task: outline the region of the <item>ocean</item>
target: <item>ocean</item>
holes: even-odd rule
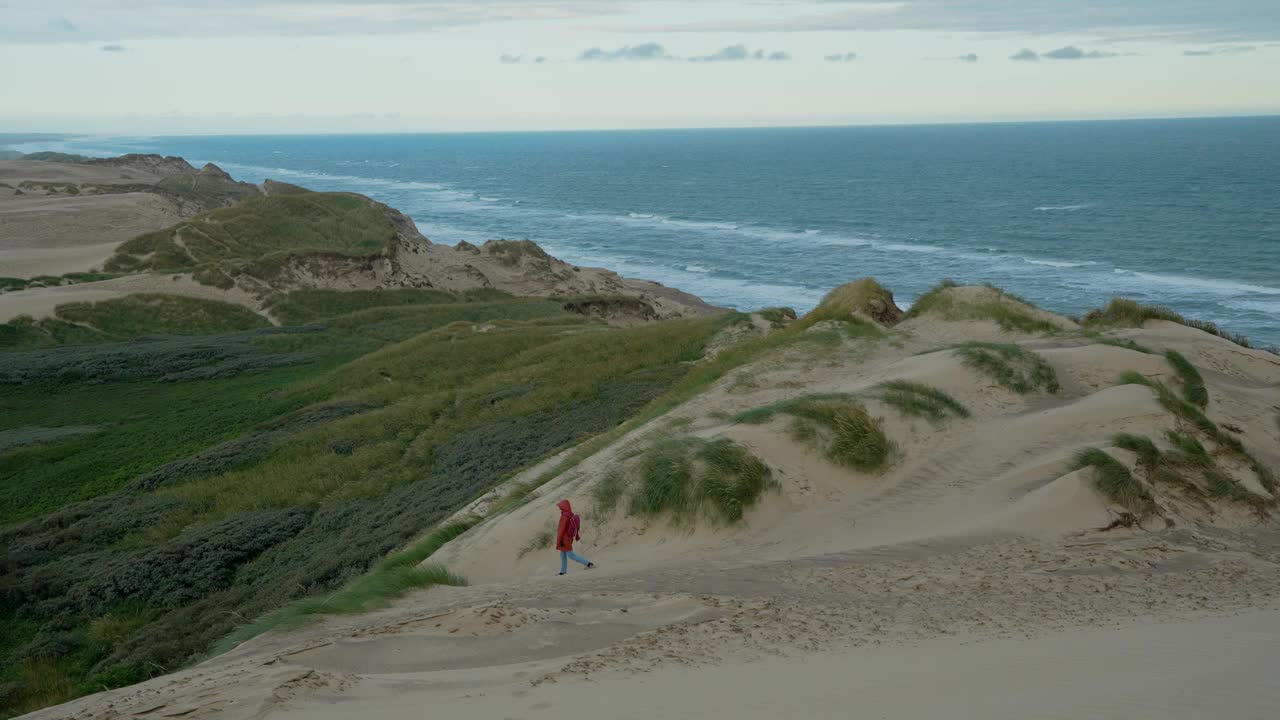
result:
[[[85,138],[20,146],[99,155],[141,152],[181,155],[195,163],[214,162],[240,179],[257,182],[269,177],[321,190],[347,190],[368,195],[408,213],[434,243],[529,238],[568,262],[609,268],[693,292],[712,303],[744,309],[784,305],[807,311],[834,285],[874,275],[905,304],[945,277],[964,283],[992,283],[1055,311],[1077,314],[1121,295],[1214,322],[1264,345],[1280,345],[1280,117],[959,125],[525,133]]]

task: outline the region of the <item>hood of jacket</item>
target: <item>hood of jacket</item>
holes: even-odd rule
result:
[[[571,514],[572,512],[570,501],[566,499],[557,502],[557,508],[561,509],[562,513]]]

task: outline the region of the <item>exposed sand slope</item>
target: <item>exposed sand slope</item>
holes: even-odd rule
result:
[[[155,175],[130,168],[99,167],[29,161],[0,161],[0,247],[0,276],[29,277],[90,270],[105,261],[119,243],[143,233],[168,226],[181,218],[177,204],[166,198],[147,192],[133,192],[93,195],[18,188],[24,183],[66,183],[63,188],[87,183],[107,186],[153,184],[160,179]]]
[[[1141,385],[1112,385],[1125,369],[1172,381],[1173,371],[1162,358],[1067,334],[1038,338],[1012,334],[989,322],[924,316],[875,339],[797,345],[733,372],[704,394],[620,439],[534,493],[526,505],[471,529],[431,558],[470,578],[472,586],[419,592],[376,614],[331,619],[292,633],[272,633],[187,671],[38,713],[42,717],[421,717],[424,711],[462,719],[592,712],[607,717],[829,717],[857,711],[871,717],[1265,717],[1280,699],[1269,674],[1280,612],[1280,527],[1253,504],[1145,482],[1158,507],[1139,527],[1100,529],[1125,514],[1095,487],[1091,470],[1071,470],[1068,459],[1083,447],[1103,447],[1142,477],[1131,452],[1108,447],[1115,432],[1141,433],[1168,449],[1163,430],[1184,426]],[[658,437],[681,433],[740,441],[769,465],[780,486],[751,508],[740,525],[683,527],[592,510],[592,488]],[[1154,350],[1176,349],[1202,369],[1211,399],[1206,412],[1267,466],[1280,469],[1280,359],[1182,326],[1156,323],[1123,334]],[[860,396],[898,446],[890,465],[878,475],[849,471],[791,439],[785,419],[745,426],[725,420],[735,413],[799,395],[835,392]],[[1060,392],[1017,395],[964,365],[950,346],[956,337],[1022,342],[1055,367]],[[885,379],[908,379],[946,390],[972,414],[938,424],[905,417],[873,397],[872,388]],[[569,496],[584,516],[584,540],[576,547],[601,567],[556,578],[558,559],[551,549],[522,550],[555,520],[554,501]],[[1248,470],[1211,445],[1222,467],[1264,503],[1269,497]]]

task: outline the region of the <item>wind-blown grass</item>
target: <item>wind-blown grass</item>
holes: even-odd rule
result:
[[[1247,337],[1223,330],[1213,323],[1187,318],[1169,308],[1141,305],[1135,301],[1123,298],[1113,298],[1105,308],[1092,310],[1082,319],[1085,327],[1114,326],[1141,327],[1148,320],[1161,320],[1173,322],[1201,330],[1230,341],[1247,348],[1250,344]]]
[[[879,384],[881,401],[894,407],[905,415],[926,418],[933,422],[939,422],[951,416],[963,418],[969,417],[969,410],[944,391],[925,384],[901,380],[896,380]]]
[[[1162,458],[1161,453],[1149,437],[1132,434],[1122,433],[1113,436],[1112,441],[1116,447],[1131,451],[1138,455],[1138,463],[1150,471],[1158,465]]]
[[[230,650],[249,639],[269,630],[294,627],[313,617],[329,614],[354,614],[387,606],[394,599],[411,590],[434,585],[466,585],[466,580],[440,566],[418,567],[421,563],[450,541],[461,535],[479,522],[479,518],[469,518],[440,527],[407,549],[387,557],[366,574],[358,578],[342,589],[330,595],[299,600],[236,630],[217,644],[211,654],[216,655]]]
[[[1207,407],[1208,395],[1202,376],[1194,366],[1181,354],[1171,349],[1166,352],[1166,358],[1178,374],[1182,384],[1183,394],[1187,401],[1201,408]]]
[[[1214,460],[1203,445],[1195,438],[1180,432],[1171,430],[1166,432],[1166,438],[1179,450],[1173,458],[1178,461],[1202,467],[1210,467],[1214,465]]]
[[[1059,386],[1054,369],[1040,355],[1016,345],[979,342],[968,342],[957,347],[956,352],[966,366],[990,377],[1000,385],[1019,394],[1026,394],[1042,389],[1052,394],[1058,392]]]
[[[1150,493],[1144,485],[1133,476],[1126,466],[1104,451],[1096,448],[1087,448],[1076,455],[1071,466],[1072,470],[1090,469],[1095,487],[1111,500],[1141,517],[1148,515],[1155,510],[1155,503]]]
[[[993,293],[995,297],[984,300],[959,300],[951,290],[960,286],[947,278],[917,299],[903,316],[904,320],[918,317],[931,313],[941,314],[945,318],[958,320],[962,319],[993,320],[1004,330],[1029,334],[1050,334],[1060,331],[1054,323],[1034,315],[1035,306],[1027,300],[992,285],[984,286]]]
[[[793,426],[793,435],[797,440],[817,445],[832,462],[865,472],[875,472],[885,467],[894,445],[884,433],[880,421],[870,416],[863,407],[846,401],[810,400],[800,401],[786,410],[797,419]]]
[[[1098,343],[1127,349],[1146,354],[1156,354],[1155,351],[1130,339],[1124,339],[1112,337],[1103,337],[1096,339]]]
[[[687,437],[663,441],[652,448],[643,456],[638,468],[638,481],[629,501],[630,514],[650,517],[669,512],[676,523],[688,523],[700,516],[706,516],[713,520],[734,523],[741,520],[747,508],[754,504],[767,489],[774,486],[770,469],[747,449],[728,439],[706,441],[696,438]]]

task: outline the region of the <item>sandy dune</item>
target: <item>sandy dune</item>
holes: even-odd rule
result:
[[[1107,447],[1115,432],[1143,433],[1165,447],[1163,431],[1179,425],[1145,386],[1113,384],[1121,370],[1173,377],[1164,359],[1069,333],[1047,339],[1011,335],[991,323],[925,317],[901,324],[880,341],[848,340],[837,346],[800,345],[736,370],[704,394],[628,434],[537,491],[526,505],[474,527],[430,558],[469,578],[472,586],[416,592],[382,612],[328,620],[290,633],[271,633],[186,671],[43,711],[35,717],[348,718],[532,718],[584,713],[611,718],[711,717],[1076,718],[1264,718],[1280,705],[1269,659],[1280,636],[1280,526],[1245,504],[1155,488],[1158,512],[1136,527],[1103,529],[1123,513],[1067,462],[1082,447]],[[592,512],[591,489],[636,449],[672,432],[731,438],[751,448],[772,470],[781,487],[751,508],[740,525],[684,527]],[[1121,334],[1151,348],[1175,348],[1202,369],[1210,396],[1207,413],[1271,468],[1280,466],[1280,359],[1182,326],[1158,322]],[[783,421],[744,426],[725,420],[733,413],[816,391],[860,394],[898,446],[890,467],[879,474],[850,472],[791,439]],[[1054,366],[1062,388],[1056,393],[1014,394],[962,364],[949,345],[960,336],[1023,342]],[[866,394],[875,384],[895,377],[943,388],[971,410],[971,417],[937,424],[905,417]],[[585,516],[584,540],[577,549],[601,566],[560,578],[554,551],[526,548],[554,519],[553,502],[571,497]],[[1223,457],[1223,468],[1264,499],[1266,490]],[[524,482],[558,461],[554,458],[510,481]],[[500,491],[461,511],[483,513]],[[1107,450],[1133,468],[1132,452]]]

